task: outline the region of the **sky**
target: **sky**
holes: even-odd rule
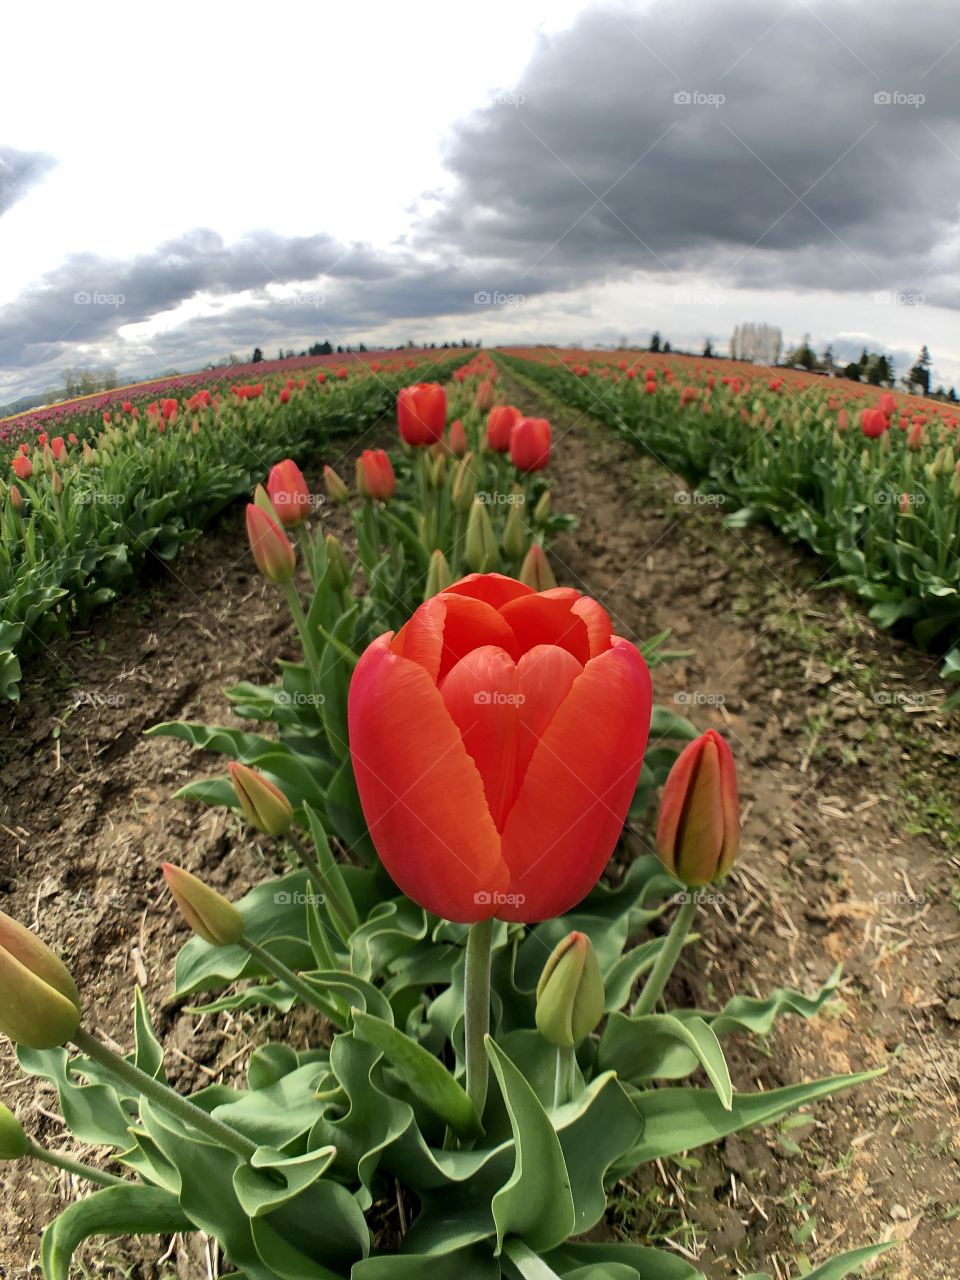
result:
[[[569,0],[493,0],[469,11],[445,3],[333,5],[289,2],[272,14],[263,4],[170,1],[159,11],[95,0],[84,8],[58,6],[53,40],[49,12],[23,5],[5,15],[5,67],[0,83],[0,404],[61,384],[65,367],[113,365],[125,380],[280,348],[299,350],[315,341],[385,345],[466,337],[483,342],[645,346],[656,329],[677,348],[723,352],[737,322],[779,324],[789,346],[808,334],[815,348],[853,359],[864,346],[890,354],[902,375],[925,342],[933,355],[933,382],[960,385],[960,13],[956,0],[934,0],[917,11],[893,0],[680,0],[590,4]]]

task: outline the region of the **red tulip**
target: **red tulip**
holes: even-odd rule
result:
[[[13,458],[11,465],[13,470],[19,479],[23,480],[27,480],[31,478],[33,473],[33,468],[30,459],[24,454],[19,454]]]
[[[493,406],[494,391],[492,382],[488,379],[485,379],[478,384],[475,395],[475,403],[477,407],[481,412],[485,412]]]
[[[349,696],[349,737],[358,789],[370,833],[386,869],[406,895],[431,912],[462,923],[493,917],[529,923],[563,914],[595,885],[618,839],[642,763],[651,713],[651,684],[645,661],[633,644],[611,633],[610,619],[600,604],[568,587],[539,593],[500,574],[471,575],[422,604],[399,633],[380,636],[363,654],[353,676]]]
[[[446,422],[446,395],[443,387],[439,384],[421,383],[400,389],[398,394],[397,412],[400,435],[404,442],[412,446],[430,445],[442,438]]]
[[[10,486],[9,495],[11,505],[15,511],[20,511],[23,506],[23,498],[18,488],[15,484]]]
[[[285,404],[289,402],[291,393],[289,389],[283,388],[279,394],[279,399],[281,403]]]
[[[388,502],[396,493],[396,479],[389,457],[383,449],[376,450],[364,450],[356,462],[356,482],[358,491],[363,498]]]
[[[51,442],[51,448],[54,458],[61,461],[67,454],[66,442],[62,436],[57,436]]]
[[[896,407],[894,397],[889,393],[882,394],[878,401],[877,408],[888,418],[892,418]]]
[[[275,465],[270,472],[267,485],[267,491],[277,515],[284,526],[297,527],[309,518],[311,506],[311,495],[303,475],[296,463],[289,458]]]
[[[532,418],[523,418],[516,425],[511,433],[510,444],[510,454],[511,460],[517,469],[524,472],[530,472],[544,469],[549,461],[551,438],[551,431],[549,423],[546,419]]]
[[[466,433],[463,423],[460,419],[456,419],[450,426],[449,435],[449,443],[450,451],[456,456],[462,456],[467,452],[468,444]]]
[[[923,439],[923,426],[916,422],[909,430],[907,438],[907,446],[909,450],[916,452],[922,447]]]
[[[164,420],[168,421],[172,419],[176,416],[178,408],[178,400],[169,398],[161,401],[161,413]]]
[[[125,413],[130,413],[133,407],[132,402],[126,399],[122,404],[122,408]]]
[[[739,805],[735,765],[729,746],[712,728],[686,746],[672,767],[663,789],[656,836],[657,853],[664,866],[683,883],[690,887],[701,887],[727,875],[738,851],[740,835]]]
[[[876,438],[882,436],[888,429],[890,424],[884,414],[878,409],[868,408],[861,411],[860,424],[863,435],[869,438]]]
[[[492,408],[488,414],[486,430],[486,443],[489,449],[498,452],[505,453],[509,452],[511,432],[521,417],[520,411],[512,405],[497,405]]]
[[[295,568],[295,553],[281,526],[259,507],[251,503],[246,508],[246,522],[248,538],[257,566],[264,577],[271,582],[282,584],[292,579]]]
[[[841,408],[838,413],[837,418],[837,429],[842,432],[846,431],[849,426],[849,417],[845,409]]]

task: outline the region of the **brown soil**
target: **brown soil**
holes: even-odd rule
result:
[[[576,511],[581,523],[557,548],[557,576],[603,599],[622,633],[639,641],[672,626],[671,646],[693,653],[653,672],[658,700],[727,735],[738,756],[746,821],[743,858],[722,902],[703,915],[700,954],[678,970],[673,994],[709,1008],[739,990],[758,995],[785,983],[812,990],[843,960],[843,1001],[810,1023],[787,1017],[768,1044],[726,1041],[737,1087],[751,1090],[884,1063],[884,1078],[813,1109],[809,1128],[738,1135],[687,1168],[668,1161],[615,1191],[609,1220],[612,1231],[696,1256],[712,1280],[763,1268],[780,1278],[795,1275],[801,1254],[815,1261],[847,1248],[894,1236],[905,1241],[872,1275],[926,1280],[960,1273],[960,1246],[953,1216],[959,1209],[960,919],[952,898],[960,867],[950,801],[957,788],[955,725],[936,709],[943,696],[934,664],[871,627],[841,596],[811,590],[822,570],[763,530],[728,531],[713,506],[673,501],[686,486],[588,420],[512,382],[517,402],[553,418],[558,445],[553,466],[555,509]],[[221,689],[240,679],[271,679],[275,659],[295,656],[295,642],[275,594],[252,572],[237,508],[142,593],[100,618],[88,634],[52,650],[19,707],[1,710],[0,895],[5,911],[33,923],[69,956],[97,1030],[129,1048],[131,984],[141,983],[167,1050],[168,1071],[184,1088],[241,1075],[250,1038],[267,1039],[271,1024],[248,1018],[195,1019],[167,1000],[174,956],[186,936],[163,901],[157,869],[163,859],[180,863],[238,895],[273,867],[271,853],[231,820],[171,799],[183,781],[219,766],[175,741],[140,736],[153,722],[176,717],[220,722],[229,716]],[[67,1177],[23,1163],[4,1166],[0,1229],[0,1278],[36,1280],[40,1229],[76,1191]],[[204,1239],[94,1243],[79,1254],[92,1280],[118,1275],[185,1280],[208,1273]],[[52,1094],[20,1075],[8,1045],[0,1057],[0,1095],[47,1145],[70,1147]],[[323,517],[339,533],[346,519],[337,511]]]

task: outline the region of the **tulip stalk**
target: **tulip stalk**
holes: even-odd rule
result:
[[[643,1016],[652,1012],[671,975],[681,951],[687,940],[698,906],[697,896],[695,892],[688,891],[641,993],[632,1009],[632,1016]]]
[[[573,1094],[576,1068],[576,1051],[574,1046],[557,1046],[557,1052],[553,1103],[554,1109],[569,1101]]]
[[[111,1187],[125,1184],[125,1179],[79,1162],[62,1153],[51,1151],[39,1145],[31,1140],[25,1155],[48,1165],[104,1187]]]
[[[266,949],[244,936],[239,944],[269,972],[303,1000],[308,1006],[313,1008],[341,1029],[345,1029],[349,1024],[349,1015],[333,1001],[328,1001],[316,991],[314,987],[302,978]]]
[[[244,1161],[248,1161],[257,1149],[257,1145],[230,1126],[216,1119],[201,1108],[108,1048],[82,1028],[78,1028],[71,1037],[76,1047],[137,1093],[171,1114],[219,1146],[231,1151]]]
[[[465,972],[465,1043],[466,1091],[482,1119],[487,1094],[489,1065],[484,1042],[489,1030],[493,917],[473,923],[469,928],[466,951]]]
[[[293,618],[315,686],[320,689],[323,676],[319,655],[310,632],[309,625],[298,594],[291,580],[282,584],[282,589]],[[356,666],[358,659],[356,654],[345,644],[318,624],[317,630],[325,642],[335,648],[352,668]]]
[[[316,573],[316,548],[305,521],[297,526],[296,533],[307,569],[312,588],[316,590],[319,585]]]

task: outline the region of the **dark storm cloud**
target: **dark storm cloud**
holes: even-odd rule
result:
[[[638,270],[657,272],[710,271],[733,285],[820,285],[840,289],[924,288],[929,300],[956,306],[956,289],[939,287],[939,258],[960,226],[960,43],[960,11],[953,0],[933,0],[919,21],[895,3],[782,4],[672,0],[642,13],[623,7],[589,11],[566,32],[542,42],[519,84],[456,129],[446,160],[458,183],[446,206],[432,216],[422,242],[445,242],[468,254],[502,263],[507,279],[520,282],[534,264],[560,288]],[[956,276],[957,261],[942,263]]]
[[[52,157],[40,152],[26,152],[0,145],[0,217],[25,195],[30,186],[38,182],[54,163]]]

